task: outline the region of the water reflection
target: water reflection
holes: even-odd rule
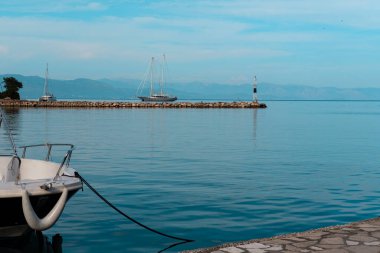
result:
[[[253,109],[253,139],[255,143],[256,139],[257,133],[256,135],[257,129],[257,115],[258,109]]]
[[[31,231],[23,236],[9,239],[0,237],[0,252],[3,253],[63,253],[63,238],[60,234],[56,234],[50,238],[41,232]],[[165,252],[173,252],[173,248],[176,252],[181,250],[180,248],[176,250],[174,249],[181,245],[187,244],[192,242],[182,241],[178,241],[168,245],[169,244],[164,245],[158,242],[157,245],[151,245],[152,247],[150,252],[164,253]],[[81,245],[76,245],[75,247],[71,246],[71,252],[74,248],[76,252],[81,249]],[[124,252],[125,247],[119,248],[120,252]],[[130,252],[134,252],[135,248],[132,247]],[[104,252],[96,250],[92,252]],[[69,251],[70,247],[65,250]],[[134,238],[129,238],[132,240]],[[112,248],[110,246],[110,251]]]
[[[12,132],[17,133],[20,127],[20,122],[19,118],[20,114],[20,109],[16,107],[3,107],[2,110],[4,113],[6,117],[8,124],[9,127]]]
[[[1,130],[0,135],[1,133],[2,140],[9,145],[2,145],[0,148],[0,154],[7,154],[12,153],[12,148],[15,149],[14,143],[13,141],[13,137],[17,136],[20,130],[19,115],[19,108],[6,107],[0,109],[0,112],[2,116],[0,120]],[[12,134],[12,139],[10,135],[10,134]]]
[[[52,236],[51,240],[41,232],[31,231],[19,237],[5,238],[0,238],[0,252],[5,253],[62,253],[62,237],[58,234]]]
[[[165,252],[167,250],[171,249],[175,247],[183,244],[189,243],[191,242],[186,241],[182,241],[180,242],[174,243],[163,249],[157,252],[160,253]]]

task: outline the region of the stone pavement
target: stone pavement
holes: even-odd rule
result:
[[[187,253],[269,253],[284,252],[288,253],[303,252],[334,253],[380,253],[380,217],[374,219],[366,220],[349,224],[348,225],[328,227],[304,232],[254,240],[243,242],[229,243],[217,247],[187,251]]]

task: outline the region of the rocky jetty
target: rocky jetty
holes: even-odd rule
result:
[[[164,103],[128,102],[122,102],[100,101],[64,101],[44,102],[38,101],[20,100],[16,100],[2,99],[0,102],[0,106],[7,107],[38,107],[61,108],[267,108],[266,104],[255,102],[186,102]]]

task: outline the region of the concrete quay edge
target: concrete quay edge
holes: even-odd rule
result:
[[[329,253],[380,253],[380,217],[371,219],[355,222],[344,225],[331,226],[307,231],[281,235],[268,238],[255,239],[246,241],[228,243],[213,247],[207,248],[183,251],[182,253],[273,253],[278,252],[291,253],[302,252],[306,253],[310,252]]]

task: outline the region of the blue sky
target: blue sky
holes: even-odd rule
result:
[[[238,0],[234,1],[212,0],[159,0],[155,1],[133,0],[107,0],[101,1],[73,0],[50,1],[44,0],[17,0],[9,1],[1,0],[0,9],[0,74],[13,73],[44,76],[46,62],[49,62],[50,77],[55,79],[94,78],[142,78],[151,57],[166,54],[170,73],[170,81],[186,82],[195,81],[230,84],[241,84],[251,82],[253,75],[257,75],[259,81],[280,84],[295,84],[315,86],[356,87],[380,87],[380,1],[376,0]]]

